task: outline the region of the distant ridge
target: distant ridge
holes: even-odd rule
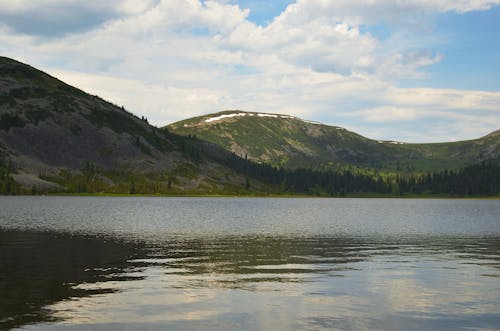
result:
[[[200,138],[217,144],[239,155],[244,155],[255,161],[291,168],[302,168],[325,169],[338,166],[350,166],[403,171],[433,171],[445,169],[454,169],[484,161],[498,161],[500,157],[500,130],[491,133],[479,139],[458,142],[417,144],[392,141],[373,140],[340,127],[327,125],[282,114],[247,112],[239,110],[231,110],[196,117],[177,122],[167,126],[169,131],[183,135],[195,135]]]

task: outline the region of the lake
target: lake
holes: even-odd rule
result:
[[[36,197],[0,197],[0,329],[45,330],[379,330],[479,330],[500,329],[500,200],[358,199],[98,197]]]

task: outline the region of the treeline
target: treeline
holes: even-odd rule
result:
[[[292,169],[276,168],[266,164],[262,164],[251,162],[232,153],[231,156],[223,159],[218,158],[217,161],[224,164],[240,173],[246,174],[247,178],[261,181],[276,186],[280,193],[291,193],[336,196],[343,196],[350,193],[360,192],[391,193],[391,186],[380,177],[376,177],[358,172],[353,172],[349,170],[337,171],[319,171],[308,169]]]
[[[12,175],[15,171],[14,165],[4,152],[0,149],[0,194],[16,194],[20,193],[20,186],[16,183],[12,177]]]
[[[171,140],[175,141],[179,151],[190,160],[182,169],[169,173],[142,175],[122,172],[118,169],[114,171],[102,171],[93,163],[88,161],[83,164],[79,174],[63,170],[58,178],[44,178],[50,181],[56,182],[65,187],[64,192],[87,193],[104,192],[113,193],[178,194],[183,192],[174,188],[177,176],[196,176],[199,168],[206,161],[213,161],[225,165],[245,178],[244,182],[235,183],[227,192],[239,194],[266,192],[280,194],[299,194],[329,196],[343,196],[364,193],[385,195],[438,194],[462,196],[484,196],[500,194],[500,166],[497,162],[474,165],[458,170],[445,170],[440,172],[423,174],[379,174],[360,169],[345,168],[323,171],[307,169],[285,169],[250,161],[213,144],[198,140],[195,136],[183,137],[164,131],[163,134]],[[12,175],[15,171],[15,167],[5,153],[0,150],[0,194],[29,194],[30,190],[21,188],[13,179]],[[35,187],[31,190],[31,194],[48,193]],[[212,192],[210,188],[205,188],[206,193]],[[219,193],[226,193],[223,188]]]
[[[482,162],[483,163],[466,167],[457,171],[452,171],[446,170],[439,172],[418,176],[398,177],[397,182],[400,192],[422,194],[422,193],[460,195],[498,195],[500,192],[500,165],[493,163]]]
[[[440,194],[466,196],[471,195],[500,195],[500,165],[496,162],[489,163],[485,162],[478,165],[472,165],[456,171],[449,170],[433,173],[411,175],[394,173],[382,176],[358,169],[344,169],[320,171],[308,169],[286,169],[249,161],[244,157],[239,156],[215,145],[204,142],[193,136],[182,137],[170,133],[171,138],[181,140],[182,152],[194,162],[200,162],[203,158],[208,158],[225,165],[246,176],[246,188],[251,189],[253,179],[272,185],[277,188],[279,193],[286,193],[339,196],[355,193],[375,193],[387,195],[429,194]]]
[[[433,173],[408,175],[390,174],[385,176],[375,175],[360,171],[342,170],[317,171],[309,169],[299,169],[289,170],[251,162],[232,153],[230,157],[223,157],[219,154],[214,153],[218,162],[223,163],[250,178],[278,186],[281,193],[293,193],[338,196],[354,193],[374,193],[398,195],[417,194],[441,194],[462,196],[475,195],[487,196],[500,194],[500,164],[483,162],[483,163],[466,167],[456,171],[449,170]]]

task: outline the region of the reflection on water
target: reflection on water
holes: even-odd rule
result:
[[[197,199],[194,205],[190,199],[104,199],[109,208],[101,208],[104,200],[56,198],[36,200],[25,199],[0,199],[0,329],[49,330],[327,330],[335,329],[346,330],[450,330],[495,329],[500,325],[500,234],[497,217],[500,207],[498,202],[402,201],[327,200],[303,199],[300,205],[293,199]],[[415,216],[413,210],[423,210]]]
[[[499,325],[500,242],[498,237],[458,238],[415,238],[395,239],[324,237],[262,237],[258,236],[197,238],[175,237],[150,242],[126,241],[122,238],[81,236],[38,232],[0,231],[0,259],[3,271],[0,283],[0,329],[22,326],[26,329],[43,330],[71,329],[78,330],[141,329],[154,330],[160,328],[189,329],[276,329],[280,330],[303,329],[311,330],[346,329],[446,329],[493,328]]]
[[[110,293],[116,291],[111,287],[102,287],[98,289],[89,289],[79,288],[77,284],[87,284],[140,278],[127,276],[126,272],[129,267],[127,260],[137,252],[126,246],[114,241],[103,241],[99,239],[50,233],[23,232],[13,231],[0,231],[0,329],[13,327],[41,321],[54,321],[58,319],[46,306],[62,300],[96,294]]]

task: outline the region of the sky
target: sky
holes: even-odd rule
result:
[[[370,138],[411,142],[453,141],[478,138],[500,128],[500,0],[298,0],[294,1],[234,0],[118,0],[96,1],[64,0],[0,0],[0,54],[27,63],[87,92],[98,95],[140,116],[146,116],[150,123],[160,127],[189,117],[231,109],[285,114],[347,128]]]

